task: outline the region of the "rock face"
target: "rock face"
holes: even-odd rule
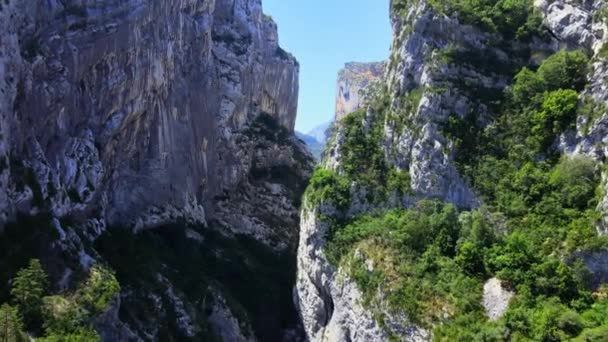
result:
[[[94,1],[90,0],[50,1],[8,1],[0,3],[0,232],[29,217],[40,218],[59,234],[60,241],[44,248],[57,248],[65,261],[43,260],[55,284],[69,284],[72,271],[89,267],[93,262],[108,260],[116,270],[122,266],[120,258],[113,258],[112,237],[108,237],[109,227],[125,227],[141,233],[153,228],[163,230],[176,223],[196,228],[185,232],[184,239],[209,249],[216,248],[208,237],[210,229],[229,239],[248,239],[261,245],[241,259],[244,264],[259,257],[258,248],[294,256],[297,239],[300,197],[311,171],[312,159],[293,135],[297,105],[299,65],[293,56],[279,48],[276,24],[262,12],[261,0]],[[219,294],[212,309],[188,297],[165,268],[150,276],[158,288],[145,291],[123,278],[129,271],[117,273],[124,283],[121,301],[98,324],[101,335],[108,340],[154,340],[179,336],[193,338],[208,328],[204,310],[212,312],[211,326],[218,336],[244,336],[238,331],[225,331],[249,324],[231,316]],[[277,340],[285,327],[265,328],[277,332],[267,336],[254,321],[249,339]],[[0,274],[13,274],[8,265],[0,261]],[[140,318],[147,302],[153,309],[149,317]],[[270,321],[287,313],[268,313]],[[290,337],[302,335],[294,325]],[[139,306],[137,294],[145,297]]]
[[[586,251],[578,253],[574,256],[573,260],[579,260],[583,262],[589,271],[589,280],[588,278],[590,288],[597,289],[603,284],[608,283],[608,249],[604,248],[604,249],[593,251]]]
[[[346,115],[359,109],[362,104],[362,98],[361,91],[364,91],[368,86],[382,77],[384,70],[385,62],[366,63],[352,62],[346,63],[344,68],[338,73],[336,101],[335,121],[338,121]]]
[[[201,0],[157,3],[113,1],[101,3],[90,1],[23,3],[12,1],[2,9],[2,47],[0,64],[3,76],[1,107],[3,156],[2,213],[5,220],[21,212],[30,214],[48,207],[57,218],[94,210],[101,211],[100,219],[112,224],[139,223],[144,226],[162,223],[165,218],[152,214],[156,210],[172,209],[173,215],[201,222],[205,216],[206,199],[238,184],[249,171],[233,152],[238,151],[233,136],[261,113],[266,112],[291,133],[294,127],[298,88],[298,63],[278,46],[276,25],[263,14],[260,1],[213,1]],[[16,190],[19,167],[32,174],[32,183]]]
[[[410,172],[412,195],[387,201],[386,206],[409,207],[419,198],[433,198],[452,203],[461,208],[476,208],[481,202],[461,175],[457,165],[457,148],[442,129],[452,116],[464,121],[474,112],[477,120],[467,125],[485,127],[494,113],[491,100],[481,94],[502,93],[512,79],[514,74],[501,72],[500,65],[520,66],[532,64],[562,48],[582,48],[591,54],[597,53],[607,38],[605,24],[592,15],[605,5],[603,1],[536,1],[536,5],[544,16],[545,26],[551,30],[552,38],[542,40],[534,38],[530,43],[507,47],[492,43],[498,38],[473,26],[460,24],[457,19],[434,12],[426,1],[401,2],[405,8],[392,12],[393,44],[390,58],[380,82],[387,90],[390,110],[383,122],[381,145],[390,166]],[[345,219],[325,204],[304,209],[302,214],[296,292],[304,327],[311,341],[387,341],[390,337],[405,341],[430,340],[430,333],[417,326],[404,324],[407,320],[392,313],[384,316],[382,329],[378,325],[370,308],[365,306],[356,286],[343,269],[329,263],[324,252],[328,224],[321,217]],[[590,75],[590,83],[584,96],[595,98],[599,111],[592,121],[579,117],[578,131],[562,136],[563,149],[572,154],[583,153],[604,161],[607,156],[608,117],[606,110],[608,69],[604,58],[596,62]],[[489,318],[496,319],[504,313],[513,294],[502,288],[496,279],[486,285],[485,304]],[[328,148],[323,167],[340,173],[342,166],[340,149],[345,133],[338,124],[332,143]],[[378,209],[351,185],[351,203],[345,212],[348,217]],[[337,119],[361,105],[361,99],[357,98],[356,105],[350,106],[345,94],[353,92],[345,86],[338,94]],[[477,54],[489,55],[496,63],[490,67],[476,64],[465,57]],[[593,254],[584,259],[590,268],[597,269],[605,261],[603,256]],[[444,51],[449,51],[465,62],[459,63],[445,63],[440,59]],[[363,128],[370,129],[375,118],[371,105],[363,119]],[[608,196],[599,206],[608,213]],[[527,52],[520,55],[509,52],[507,48]],[[606,218],[601,230],[608,231]],[[597,279],[604,275],[595,273]]]
[[[428,339],[428,332],[414,325],[401,326],[404,317],[395,317],[389,316],[385,323],[388,327],[389,332],[378,323],[372,313],[363,307],[361,293],[352,279],[341,270],[337,269],[328,262],[323,251],[328,224],[319,219],[319,214],[330,215],[335,213],[335,209],[323,206],[315,209],[304,208],[301,219],[300,243],[298,250],[298,274],[296,288],[296,299],[309,341],[387,341],[391,333],[411,341],[424,341]]]

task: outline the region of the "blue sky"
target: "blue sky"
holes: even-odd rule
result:
[[[316,126],[333,118],[335,103],[335,89],[337,73],[343,66],[345,62],[356,61],[363,62],[378,61],[388,59],[391,36],[388,10],[389,0],[263,0],[264,12],[272,16],[278,25],[280,43],[282,47],[296,56],[300,63],[300,91],[298,115],[296,129],[305,133]]]

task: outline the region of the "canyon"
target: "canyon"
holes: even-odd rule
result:
[[[452,340],[601,340],[608,337],[607,297],[608,267],[608,194],[606,184],[608,77],[606,2],[602,0],[479,1],[480,9],[470,10],[463,1],[392,0],[390,14],[394,40],[386,62],[350,62],[337,74],[335,121],[309,136],[295,133],[300,66],[295,56],[279,47],[279,27],[263,12],[262,0],[107,0],[0,1],[0,301],[24,309],[14,291],[38,260],[49,281],[36,316],[10,328],[44,341],[62,340],[87,328],[97,341],[407,341]],[[317,141],[313,157],[302,138]],[[69,327],[54,330],[53,319]],[[104,298],[91,306],[89,297]]]

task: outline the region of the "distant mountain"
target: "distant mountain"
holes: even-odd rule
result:
[[[296,136],[305,142],[309,150],[313,155],[317,161],[320,161],[322,153],[326,145],[327,139],[327,132],[328,128],[332,125],[332,121],[329,121],[318,126],[309,131],[308,133],[304,133],[296,131]]]
[[[333,121],[329,121],[327,122],[322,124],[314,128],[305,134],[312,137],[313,137],[320,143],[325,144],[327,140],[326,132],[328,128],[329,128]]]
[[[321,155],[325,147],[325,141],[321,142],[314,136],[295,131],[296,135],[299,139],[305,142],[307,148],[313,155],[318,162],[321,158]]]

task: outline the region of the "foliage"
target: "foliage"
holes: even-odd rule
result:
[[[80,327],[86,324],[86,321],[89,316],[89,312],[79,306],[73,298],[69,298],[57,295],[58,296],[48,296],[44,298],[43,312],[44,322],[44,327],[46,332],[52,334],[68,334],[71,332],[75,331]]]
[[[328,200],[339,208],[344,208],[349,204],[350,198],[350,184],[347,178],[339,175],[332,171],[318,167],[313,174],[310,180],[309,186],[306,191],[305,197],[309,203],[320,203]]]
[[[109,305],[111,300],[119,293],[120,287],[112,271],[106,267],[99,265],[94,265],[89,271],[86,281],[81,284],[75,293],[68,295],[64,295],[48,296],[43,298],[44,327],[47,334],[66,335],[74,334],[73,338],[87,338],[86,334],[81,337],[81,328],[86,326],[91,317],[101,313],[106,310]]]
[[[398,168],[391,168],[389,171],[386,187],[388,191],[396,191],[398,195],[402,195],[401,196],[412,193],[411,184],[411,178],[409,172],[397,169]]]
[[[349,114],[337,123],[336,131],[341,140],[336,143],[339,149],[341,167],[335,171],[320,167],[315,170],[305,193],[305,198],[309,204],[318,204],[322,202],[333,205],[341,211],[347,210],[351,200],[351,190],[356,189],[367,194],[367,200],[374,203],[382,203],[388,200],[393,193],[402,196],[411,194],[411,179],[408,171],[396,168],[388,163],[381,145],[386,114],[389,110],[386,89],[380,88],[375,95],[367,95],[366,101],[370,111],[359,110]]]
[[[7,341],[20,341],[22,333],[17,333],[25,329],[21,321],[22,316],[26,318],[27,328],[38,335],[40,326],[44,327],[45,337],[37,340],[42,341],[64,341],[83,342],[100,341],[99,336],[92,330],[88,326],[92,317],[106,310],[110,302],[121,290],[112,270],[100,265],[95,265],[90,269],[87,280],[81,284],[75,292],[56,295],[47,295],[47,275],[42,268],[39,260],[33,258],[26,267],[18,271],[12,283],[11,295],[18,307],[14,308],[5,304],[0,307],[0,320],[4,318],[0,325],[4,330],[0,332],[0,338],[10,332],[11,336]]]
[[[486,31],[493,33],[500,33],[507,39],[520,38],[527,38],[533,35],[539,35],[542,31],[542,20],[539,14],[535,11],[532,3],[527,0],[429,0],[430,5],[439,12],[449,14],[456,13],[461,23],[477,26]],[[403,3],[403,1],[399,1],[396,3]]]
[[[561,157],[555,146],[556,137],[574,126],[579,110],[579,93],[585,85],[588,57],[580,51],[560,51],[544,61],[536,71],[524,67],[515,77],[513,85],[506,91],[493,122],[486,126],[473,111],[462,117],[452,114],[442,128],[443,134],[452,141],[457,150],[456,163],[483,200],[485,206],[470,212],[460,212],[453,206],[434,201],[421,201],[408,210],[383,210],[332,224],[325,251],[329,261],[347,270],[362,292],[365,306],[373,310],[387,302],[392,311],[406,313],[410,321],[432,329],[436,340],[444,341],[463,340],[479,341],[514,340],[554,341],[572,339],[600,340],[606,336],[606,300],[592,295],[585,266],[577,258],[574,252],[607,247],[607,239],[598,236],[594,226],[598,218],[595,209],[598,201],[599,167],[593,160],[581,156]],[[342,164],[345,179],[358,184],[406,184],[412,180],[396,181],[396,170],[384,165],[372,113],[359,112],[346,119]],[[446,1],[441,7],[460,6],[459,16],[488,29],[501,20],[513,20],[511,24],[502,23],[498,26],[516,35],[523,19],[492,16],[495,6],[513,6],[513,13],[524,13],[521,1],[498,1],[492,2],[479,1]],[[496,322],[489,322],[481,305],[482,283],[490,277],[497,277],[517,294],[504,317]],[[469,4],[477,11],[467,12]]]
[[[100,342],[101,338],[94,330],[85,328],[80,328],[75,331],[70,333],[64,334],[51,334],[43,338],[37,339],[37,341],[42,342]]]
[[[380,142],[382,140],[384,116],[371,118],[366,116],[366,111],[362,110],[351,113],[342,119],[341,124],[344,138],[339,147],[342,160],[341,164],[347,177],[357,181],[373,190],[378,188],[387,181],[389,168],[386,163]]]
[[[369,215],[361,217],[334,232],[326,249],[326,254],[333,263],[345,262],[350,264],[349,268],[352,276],[364,293],[365,298],[370,302],[378,288],[389,279],[396,279],[389,296],[389,301],[394,308],[405,310],[413,321],[428,324],[440,320],[440,312],[428,309],[440,302],[457,310],[463,307],[474,306],[480,292],[476,292],[455,301],[450,292],[470,287],[480,289],[479,280],[464,276],[452,258],[456,253],[456,247],[461,231],[455,206],[434,201],[420,201],[413,210],[394,210],[377,215]],[[358,259],[356,250],[362,251],[370,257],[377,266],[371,271]],[[473,242],[475,233],[468,231]],[[392,260],[395,264],[386,263]]]
[[[99,265],[95,265],[91,269],[87,280],[79,290],[76,295],[78,301],[80,305],[95,314],[105,311],[109,305],[111,300],[120,292],[120,286],[113,272],[108,268]]]
[[[586,75],[587,75],[589,59],[582,51],[578,50],[572,51],[562,50],[543,61],[536,73],[542,81],[548,91],[560,89],[571,89],[579,92],[583,89],[587,82]]]
[[[28,340],[24,332],[24,328],[21,317],[16,307],[13,307],[6,304],[0,305],[0,341],[5,342],[24,342]]]
[[[42,267],[40,261],[36,259],[31,259],[27,267],[19,271],[13,280],[11,293],[17,306],[24,317],[27,324],[37,323],[40,319],[42,304],[42,298],[46,292],[47,284],[47,276]]]

